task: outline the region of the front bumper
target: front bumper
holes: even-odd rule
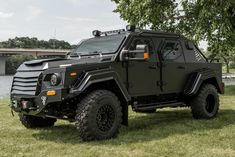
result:
[[[24,114],[31,115],[41,115],[45,114],[44,110],[49,104],[62,102],[65,98],[66,92],[67,94],[66,90],[62,89],[54,89],[52,90],[56,92],[56,95],[52,96],[47,96],[47,94],[48,90],[43,91],[37,96],[16,95],[11,95],[11,103],[10,105],[12,109],[16,112],[23,112]]]

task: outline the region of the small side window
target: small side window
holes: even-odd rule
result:
[[[195,45],[193,50],[195,54],[195,58],[197,62],[206,62],[206,60],[202,55],[201,53]]]
[[[162,56],[163,60],[167,61],[180,62],[184,62],[184,56],[183,58],[182,48],[179,42],[175,41],[167,41],[162,51]]]

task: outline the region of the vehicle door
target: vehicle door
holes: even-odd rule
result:
[[[162,79],[161,83],[163,91],[162,90],[163,95],[165,93],[169,94],[174,93],[178,94],[182,92],[185,84],[186,78],[187,76],[185,59],[183,49],[180,40],[176,39],[165,39],[164,42],[163,46],[161,50],[162,71]]]
[[[129,50],[135,50],[137,45],[144,45],[142,44],[148,45],[149,53],[149,58],[148,60],[140,61],[129,61],[128,64],[128,73],[129,87],[129,91],[132,96],[141,96],[154,95],[158,95],[160,91],[160,89],[156,82],[158,82],[160,78],[159,74],[160,70],[157,66],[158,59],[155,50],[153,42],[151,37],[133,37],[128,47]]]

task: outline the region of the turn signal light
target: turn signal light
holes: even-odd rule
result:
[[[47,96],[55,96],[56,95],[56,91],[48,91],[47,94]]]

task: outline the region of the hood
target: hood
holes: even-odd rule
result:
[[[84,64],[93,64],[98,63],[109,62],[114,60],[114,56],[96,57],[92,57],[94,56],[90,57],[89,57],[77,59],[64,59],[60,58],[46,59],[34,60],[25,62],[19,67],[17,71],[19,72],[22,71],[43,71],[47,69],[63,67],[75,65]]]

